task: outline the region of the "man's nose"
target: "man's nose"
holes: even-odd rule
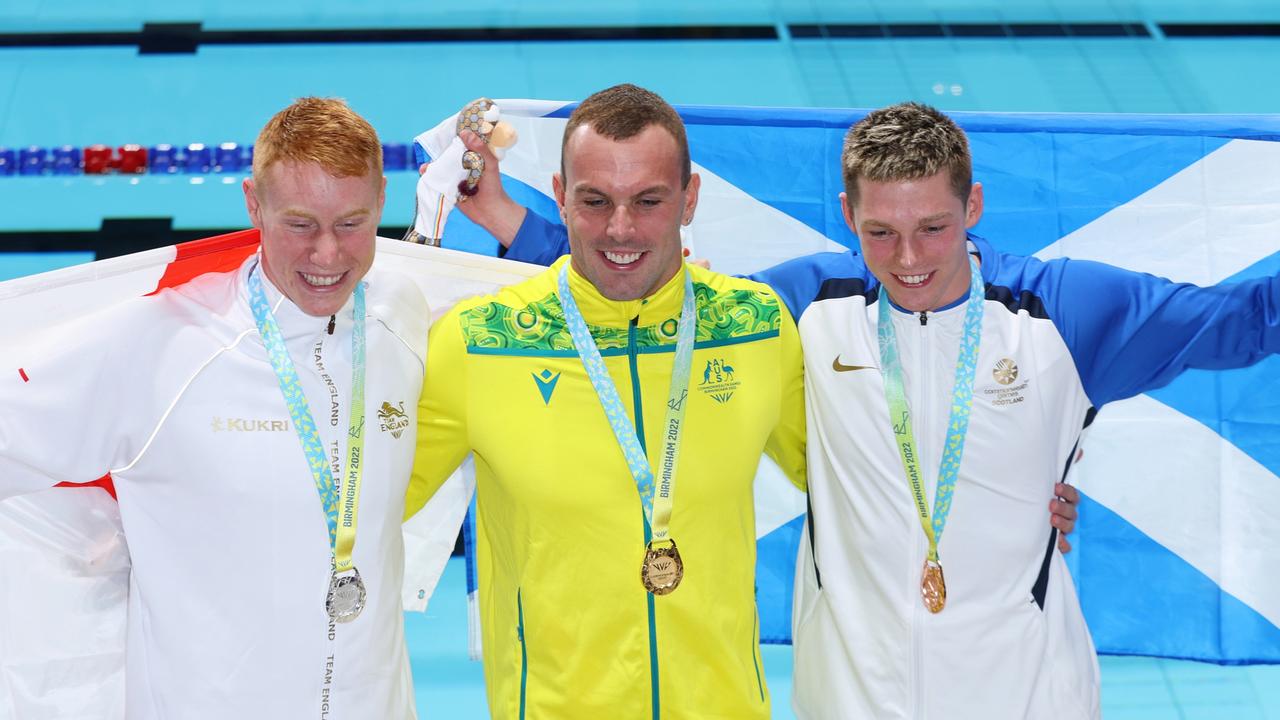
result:
[[[898,265],[904,269],[911,269],[919,263],[921,256],[920,252],[915,240],[909,236],[903,236],[899,242],[897,248],[897,259]]]
[[[624,205],[617,205],[613,211],[609,219],[608,230],[610,237],[617,239],[629,237],[634,231],[634,224],[633,217],[628,207]]]
[[[318,233],[312,248],[310,260],[317,265],[325,266],[334,262],[340,253],[340,245],[335,233],[331,230],[323,230]]]

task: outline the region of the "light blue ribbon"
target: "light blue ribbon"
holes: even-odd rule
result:
[[[339,492],[299,378],[263,290],[260,265],[249,272],[248,283],[251,309],[313,476],[328,526],[330,545],[334,552],[336,572],[343,572],[351,567],[351,547],[354,543],[355,519],[343,523],[344,547],[339,554]],[[346,473],[350,494],[358,495],[363,465],[359,448],[363,444],[365,365],[365,288],[362,282],[357,284],[354,293],[354,317],[352,339],[353,385],[348,438],[348,469]]]
[[[661,458],[661,482],[655,485],[655,477],[647,457],[598,348],[574,299],[568,280],[569,263],[565,263],[559,275],[558,294],[572,340],[607,417],[633,477],[655,542],[667,540],[675,486],[675,474],[685,413],[695,340],[696,318],[694,293],[689,271],[684,268],[684,297],[679,322],[663,437],[664,446]]]
[[[961,462],[969,422],[981,335],[984,304],[984,284],[976,261],[970,256],[971,279],[961,346],[956,366],[948,429],[938,476],[932,516],[929,511],[923,487],[918,454],[903,385],[903,372],[889,307],[890,303],[887,291],[882,283],[878,317],[878,338],[885,392],[892,425],[906,475],[923,529],[929,541],[928,561],[939,565],[938,547],[948,516]]]

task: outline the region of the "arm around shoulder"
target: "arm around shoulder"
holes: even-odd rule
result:
[[[458,466],[470,450],[467,422],[467,353],[460,326],[460,308],[455,308],[432,325],[428,335],[426,370],[418,406],[416,448],[412,474],[406,496],[405,519],[409,518],[424,506]]]
[[[793,484],[802,491],[807,490],[806,465],[806,422],[803,355],[798,330],[785,304],[779,301],[781,316],[780,339],[780,376],[781,400],[779,420],[766,445],[766,452],[778,465]]]

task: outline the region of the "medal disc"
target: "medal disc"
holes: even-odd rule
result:
[[[683,562],[675,544],[672,540],[670,547],[655,547],[651,542],[647,549],[641,570],[641,581],[646,590],[655,595],[667,595],[677,588],[683,577]]]
[[[332,576],[326,600],[326,610],[330,618],[338,622],[349,622],[355,619],[364,608],[367,596],[365,587],[358,571],[353,570],[354,575]]]
[[[921,580],[921,594],[924,605],[930,612],[936,614],[942,611],[946,602],[946,588],[942,568],[939,563],[926,560],[923,568]]]

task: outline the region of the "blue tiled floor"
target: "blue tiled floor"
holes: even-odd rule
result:
[[[1280,666],[1224,667],[1191,662],[1131,657],[1102,657],[1101,662],[1103,686],[1103,716],[1109,720],[1272,720],[1280,718]],[[458,558],[452,559],[426,614],[406,614],[406,631],[421,718],[471,719],[487,717],[481,664],[467,660],[467,629],[463,562]],[[773,698],[774,719],[791,720],[790,699],[792,660],[790,646],[766,646],[763,652],[768,684]]]

